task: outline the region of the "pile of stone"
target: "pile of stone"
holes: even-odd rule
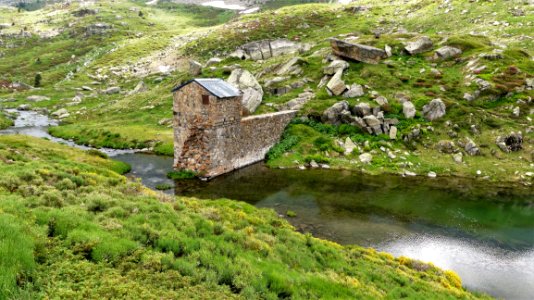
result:
[[[373,135],[379,135],[384,134],[389,135],[391,139],[395,139],[397,136],[397,129],[395,125],[397,125],[399,121],[395,118],[385,118],[384,113],[381,107],[372,107],[367,103],[360,103],[355,105],[351,110],[347,101],[342,101],[335,104],[323,112],[322,122],[334,125],[349,124],[361,128],[363,131]]]

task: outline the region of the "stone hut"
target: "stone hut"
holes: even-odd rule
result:
[[[242,96],[240,90],[220,79],[193,79],[173,89],[174,163],[174,168],[180,170],[190,170],[196,172],[200,177],[211,178],[262,160],[270,148],[278,142],[285,128],[295,115],[296,111],[287,111],[246,117],[242,118]]]

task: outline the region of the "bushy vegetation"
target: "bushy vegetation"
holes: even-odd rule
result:
[[[0,139],[0,159],[11,163],[0,165],[0,240],[1,298],[135,298],[139,299],[168,298],[297,298],[387,298],[402,294],[408,297],[441,298],[475,298],[462,289],[457,276],[422,263],[410,263],[369,249],[342,246],[297,233],[288,223],[269,210],[261,210],[244,203],[227,200],[202,201],[157,194],[111,170],[117,162],[42,140],[4,135]]]

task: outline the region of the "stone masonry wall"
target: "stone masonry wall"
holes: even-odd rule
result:
[[[212,159],[212,165],[209,171],[205,175],[208,177],[214,177],[231,171],[263,160],[266,154],[279,140],[284,130],[296,113],[296,111],[284,111],[280,112],[247,117],[242,119],[238,127],[234,126],[222,127],[215,129],[213,133],[213,143],[210,152]]]

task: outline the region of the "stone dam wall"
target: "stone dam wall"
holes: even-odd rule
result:
[[[177,127],[175,131],[186,130],[187,137],[181,145],[175,145],[175,149],[180,149],[180,153],[175,153],[175,168],[196,171],[201,177],[211,178],[263,160],[266,154],[279,140],[284,130],[296,113],[292,110],[246,117],[235,122],[209,126]]]

